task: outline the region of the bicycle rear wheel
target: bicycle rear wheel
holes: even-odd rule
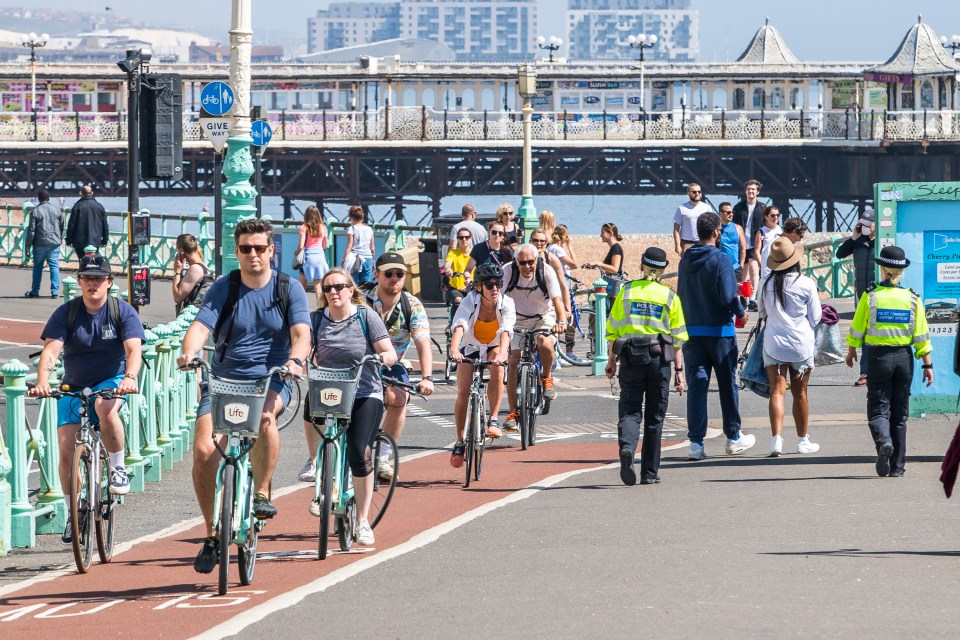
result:
[[[521,449],[525,451],[528,447],[528,435],[530,427],[530,410],[531,392],[530,387],[532,383],[531,368],[529,363],[524,362],[519,365],[519,375],[520,385],[518,407],[518,420],[520,424]]]
[[[300,409],[302,400],[302,392],[298,381],[293,379],[291,389],[291,397],[289,401],[277,418],[277,429],[281,430],[288,426],[297,418],[300,413]]]
[[[376,528],[391,502],[398,479],[399,469],[399,457],[395,440],[387,433],[380,431],[377,436],[374,447],[374,483],[370,511],[370,522],[371,528]],[[387,462],[393,466],[393,475],[389,480],[385,480],[380,477],[381,452],[388,447],[391,452],[386,458]]]
[[[230,548],[233,542],[233,521],[235,489],[235,476],[236,468],[230,461],[224,465],[221,477],[221,496],[219,530],[218,535],[219,539],[218,588],[218,595],[225,595],[227,592],[230,557]]]
[[[471,395],[468,403],[467,420],[465,427],[464,441],[465,449],[465,475],[464,488],[469,488],[471,480],[474,463],[474,457],[476,445],[476,434],[481,427],[479,417],[478,397]]]
[[[114,543],[115,520],[116,508],[119,504],[119,499],[110,494],[109,489],[110,476],[109,459],[106,449],[100,448],[100,482],[98,486],[97,516],[95,520],[95,524],[98,553],[102,564],[111,562]]]
[[[332,442],[324,441],[321,446],[321,452],[318,456],[321,466],[317,472],[317,477],[321,483],[320,505],[320,520],[318,536],[318,559],[323,560],[327,557],[333,497],[334,447]]]
[[[94,509],[97,501],[92,471],[93,455],[88,445],[78,445],[75,451],[71,473],[70,494],[69,492],[72,541],[72,547],[76,565],[80,573],[87,573],[92,559]]]
[[[252,468],[248,466],[248,472],[246,482],[246,493],[247,499],[243,514],[248,527],[244,544],[238,546],[238,563],[241,584],[245,586],[252,584],[256,565],[258,537],[262,522],[253,515],[253,507],[252,502],[254,493],[253,486]]]
[[[589,307],[578,307],[576,311],[575,320],[572,327],[572,337],[570,330],[565,337],[565,344],[558,349],[558,354],[565,363],[575,366],[588,366],[592,364],[595,351],[595,311]],[[570,344],[571,337],[574,344]]]

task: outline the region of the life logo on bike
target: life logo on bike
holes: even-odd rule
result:
[[[202,88],[201,93],[201,101],[204,111],[213,116],[220,116],[225,115],[230,112],[234,105],[235,101],[235,94],[233,89],[229,84],[219,81],[215,81],[209,83]]]
[[[340,404],[342,397],[342,391],[337,388],[326,388],[321,391],[321,403],[327,406],[336,406]]]
[[[224,419],[228,422],[234,424],[242,424],[246,422],[249,414],[250,405],[242,403],[231,403],[224,406]]]

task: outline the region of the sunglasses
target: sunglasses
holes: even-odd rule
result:
[[[544,244],[548,241],[547,240],[542,238],[533,238],[535,239],[531,239],[531,243],[536,244]]]
[[[237,245],[237,250],[242,254],[246,255],[252,253],[250,252],[256,251],[257,255],[261,255],[272,245]]]
[[[79,278],[84,281],[95,283],[101,283],[109,278],[105,276],[78,275]]]
[[[768,217],[773,218],[780,218],[780,214],[768,214]]]
[[[352,287],[350,284],[344,283],[337,283],[335,284],[322,285],[321,289],[325,293],[329,293],[336,290],[338,293],[344,289]]]
[[[493,290],[494,288],[501,289],[503,286],[503,279],[498,279],[496,280],[487,280],[483,282],[483,286],[488,290]]]
[[[700,194],[703,193],[699,190],[691,190],[687,192],[691,194]]]
[[[385,277],[399,279],[405,277],[405,271],[397,269],[399,270],[387,270],[382,272]]]
[[[473,237],[470,235],[459,235],[458,234],[457,239],[462,240],[469,240]]]
[[[504,211],[504,215],[514,215],[514,213],[515,212],[507,210],[509,211]]]
[[[531,266],[535,264],[536,260],[537,259],[525,260],[519,260],[518,258],[517,263],[521,266]]]
[[[733,211],[731,210],[721,210],[720,213],[725,215],[729,215],[733,213]]]
[[[489,232],[489,235],[494,236],[503,236],[507,233],[503,231],[499,231],[493,230]]]

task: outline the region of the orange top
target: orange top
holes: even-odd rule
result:
[[[483,345],[487,345],[491,343],[496,336],[499,329],[499,321],[496,319],[486,322],[476,320],[474,327],[474,335],[478,341]]]

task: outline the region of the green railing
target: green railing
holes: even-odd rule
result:
[[[855,272],[852,258],[840,259],[836,257],[837,249],[844,239],[838,236],[828,240],[804,245],[805,258],[802,273],[815,281],[818,291],[827,292],[831,298],[854,297]]]
[[[175,214],[152,214],[151,244],[143,248],[141,258],[144,264],[149,266],[154,276],[172,276],[176,237],[184,233],[191,233],[195,235],[208,266],[214,268],[214,222],[211,216],[191,216]],[[16,207],[9,205],[0,205],[0,264],[27,266],[31,262],[25,258],[25,241],[31,206]],[[119,212],[107,212],[111,228],[120,227],[121,231],[111,231],[106,252],[112,266],[119,273],[125,273],[128,249],[128,220],[126,214]],[[436,233],[434,227],[410,226],[397,223],[372,225],[375,232],[386,234],[386,250],[400,249],[406,246],[407,236],[419,238]],[[302,224],[301,220],[272,220],[276,231],[298,230]],[[77,259],[72,248],[64,247],[61,256],[61,266],[75,264]],[[339,256],[333,256],[333,242],[327,251],[327,262],[331,265],[339,263]],[[327,224],[332,231],[346,229],[350,224],[333,221]],[[64,209],[65,214],[69,223],[70,209]]]
[[[59,534],[65,525],[66,507],[58,473],[60,451],[57,438],[57,400],[39,399],[39,418],[32,425],[26,413],[27,383],[36,381],[36,374],[31,367],[15,359],[0,367],[6,404],[6,434],[0,434],[0,557],[14,547],[35,547],[37,534]],[[195,307],[188,307],[175,321],[146,330],[146,342],[142,347],[143,363],[138,380],[139,393],[128,396],[120,414],[125,428],[126,446],[125,464],[130,474],[131,492],[144,492],[145,482],[160,482],[163,470],[171,470],[175,462],[182,461],[191,444],[197,405],[198,378],[196,373],[180,371],[175,362],[184,335],[196,313]],[[31,501],[27,475],[35,461],[40,468],[40,485],[35,500]],[[61,369],[50,378],[53,385],[62,374]],[[68,299],[75,292],[72,286],[64,291]]]

